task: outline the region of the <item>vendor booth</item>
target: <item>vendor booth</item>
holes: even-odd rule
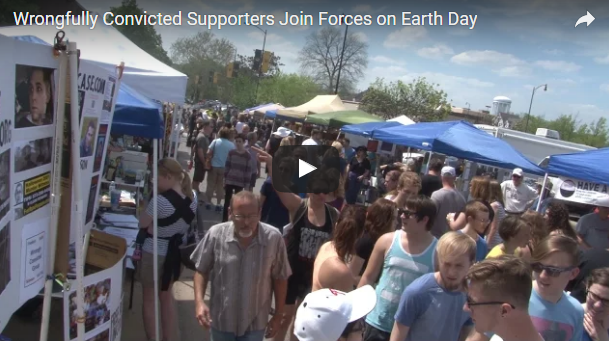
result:
[[[299,106],[289,108],[274,110],[270,110],[266,112],[266,116],[270,118],[277,118],[290,121],[296,121],[303,122],[308,115],[344,110],[347,110],[342,101],[338,95],[319,95],[309,101]]]
[[[545,188],[550,175],[560,177],[554,182],[555,194],[554,198],[583,204],[595,206],[600,202],[606,202],[609,193],[608,189],[609,185],[609,168],[607,168],[607,160],[609,160],[609,147],[600,149],[568,154],[563,154],[550,156],[545,175],[543,184],[543,188]]]

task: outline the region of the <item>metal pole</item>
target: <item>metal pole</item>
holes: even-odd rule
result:
[[[341,71],[343,63],[343,59],[345,50],[347,37],[348,29],[349,25],[346,25],[345,30],[342,49],[339,63],[339,67],[337,77],[336,85],[335,90],[335,94],[338,94]]]
[[[530,115],[533,101],[534,95],[537,88],[533,88],[532,94],[530,102],[530,106],[528,111],[527,118],[525,126],[525,132],[527,132]]]
[[[153,197],[152,201],[153,207],[153,257],[154,293],[154,305],[155,327],[155,341],[161,341],[160,329],[160,318],[159,285],[159,275],[158,252],[158,200],[157,202],[158,194],[158,174],[159,152],[158,139],[154,138],[153,141],[153,185],[152,183],[153,191]]]
[[[254,100],[257,104],[257,97],[259,86],[260,81],[261,73],[262,60],[261,59],[258,70],[256,70],[257,72],[258,77],[257,80],[255,96]],[[261,58],[263,59],[264,57],[265,49],[267,34],[267,30],[263,30],[264,36],[262,49]],[[255,27],[262,31],[262,29],[256,26]]]

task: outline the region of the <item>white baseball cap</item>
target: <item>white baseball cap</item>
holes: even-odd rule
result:
[[[522,177],[523,175],[523,170],[520,168],[515,168],[512,173],[512,175],[517,175],[515,176]]]
[[[365,316],[375,307],[377,300],[375,289],[371,285],[366,285],[348,293],[343,292],[331,289],[321,289],[313,292],[307,295],[297,311],[294,326],[294,335],[301,341],[337,341],[349,323],[353,322]]]
[[[454,167],[448,166],[444,166],[441,170],[441,176],[445,177],[448,176],[452,177],[456,177],[456,172]]]

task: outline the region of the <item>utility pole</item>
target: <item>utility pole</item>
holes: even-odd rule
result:
[[[258,69],[256,70],[255,70],[257,74],[257,81],[255,95],[254,101],[256,101],[258,92],[261,74],[261,67],[262,63],[259,63]],[[263,57],[264,55],[266,42],[267,34],[267,30],[264,30],[258,26],[253,26],[255,27],[264,33],[264,37],[263,41],[262,50],[261,56]]]
[[[341,72],[346,44],[348,29],[349,25],[346,24],[344,36],[342,49],[340,57],[339,66],[337,77],[335,90],[335,94],[338,94],[339,85]]]

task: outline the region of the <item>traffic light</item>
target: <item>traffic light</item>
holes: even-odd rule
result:
[[[256,51],[255,49],[255,54],[253,64],[253,70],[256,72],[260,72],[260,69],[262,61],[262,50],[257,49]]]
[[[231,78],[233,77],[234,67],[234,63],[232,62],[227,65],[226,72],[227,78]]]
[[[218,83],[220,74],[219,72],[215,72],[213,76],[213,83],[216,84]]]
[[[262,59],[261,72],[264,73],[268,72],[272,57],[272,52],[270,51],[265,51],[262,57]]]
[[[209,73],[208,81],[211,83],[215,82],[214,81],[214,73],[215,72],[211,71]]]

